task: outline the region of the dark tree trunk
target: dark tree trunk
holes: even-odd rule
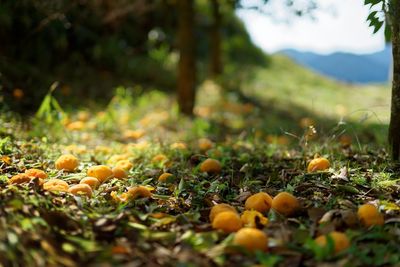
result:
[[[213,77],[220,75],[222,72],[222,66],[221,43],[221,17],[219,0],[210,0],[213,20],[210,30],[210,48],[211,52],[210,59],[210,72]]]
[[[196,69],[195,54],[194,24],[194,0],[178,0],[178,42],[179,52],[180,54],[178,66],[178,103],[180,112],[186,115],[192,116],[195,102]]]
[[[392,33],[393,64],[392,96],[391,107],[391,114],[389,130],[389,141],[391,152],[392,158],[395,162],[400,160],[400,0],[396,0],[392,2],[392,19],[391,23]]]

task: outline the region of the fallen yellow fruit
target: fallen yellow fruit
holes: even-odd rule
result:
[[[272,197],[268,194],[264,192],[260,192],[253,195],[248,198],[247,199],[245,203],[245,209],[249,210],[253,209],[262,213],[268,212],[270,209],[272,205]]]
[[[229,211],[225,211],[217,214],[212,222],[212,227],[215,229],[224,231],[225,233],[229,233],[238,231],[242,227],[242,223],[239,216],[236,212]]]
[[[272,208],[279,213],[285,216],[289,216],[292,215],[299,209],[300,205],[296,197],[295,198],[292,194],[285,192],[281,192],[273,198],[272,203]]]
[[[249,251],[251,252],[260,251],[267,251],[268,249],[268,238],[266,234],[262,231],[258,229],[252,228],[242,228],[236,233],[234,238],[233,240],[233,244],[243,247]]]
[[[359,219],[363,225],[368,227],[376,225],[383,225],[384,223],[384,218],[383,216],[375,206],[371,204],[364,204],[359,207],[358,210],[357,214]]]
[[[209,158],[202,162],[200,166],[200,170],[201,172],[214,173],[220,173],[222,169],[221,163],[218,160],[212,159]]]
[[[72,172],[78,167],[79,163],[79,159],[74,156],[70,154],[66,154],[68,155],[63,155],[58,158],[55,163],[55,165],[56,169],[60,170],[64,170],[70,172]]]
[[[346,249],[350,246],[350,242],[346,234],[341,232],[333,231],[327,235],[323,235],[316,238],[315,241],[319,246],[323,247],[327,246],[328,240],[328,236],[331,238],[334,244],[334,253],[338,253]]]
[[[308,165],[307,171],[310,172],[323,171],[329,168],[330,167],[330,163],[328,159],[324,158],[320,157],[322,158],[316,158],[310,161],[310,162]]]

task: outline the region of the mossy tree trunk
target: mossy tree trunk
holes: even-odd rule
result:
[[[212,24],[210,28],[210,66],[210,72],[212,77],[216,77],[222,73],[222,68],[221,33],[221,24],[222,18],[220,10],[220,5],[219,0],[210,0],[212,15],[213,20]]]
[[[194,0],[178,0],[178,43],[180,58],[179,56],[178,71],[178,83],[177,87],[178,93],[178,101],[179,109],[181,113],[189,116],[193,116],[193,111],[195,103],[196,70],[195,50],[194,27]]]
[[[393,60],[393,70],[392,91],[391,110],[391,114],[389,130],[389,142],[391,151],[392,159],[397,162],[400,161],[400,0],[393,0],[391,8],[391,22],[392,38]]]

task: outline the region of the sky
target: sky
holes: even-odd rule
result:
[[[283,0],[271,0],[267,10],[272,10],[278,19],[273,19],[256,11],[242,9],[237,12],[238,16],[243,20],[248,31],[253,41],[266,52],[271,53],[288,48],[292,48],[303,51],[310,51],[323,54],[327,54],[338,51],[349,52],[359,54],[375,52],[384,49],[384,39],[382,31],[374,35],[366,20],[369,13],[369,8],[363,5],[364,0],[316,0],[319,8],[315,13],[316,20],[304,17],[298,18],[294,17],[288,22],[283,22]],[[259,1],[257,0],[248,0],[248,3]]]

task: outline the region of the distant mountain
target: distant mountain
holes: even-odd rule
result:
[[[375,53],[359,55],[350,53],[338,52],[327,55],[323,55],[310,52],[303,52],[291,49],[281,50],[283,51],[278,52],[284,54],[293,59],[297,62],[327,76],[334,78],[338,80],[353,83],[383,83],[388,81],[390,68],[392,59],[391,52],[391,46],[387,46],[384,50]]]

